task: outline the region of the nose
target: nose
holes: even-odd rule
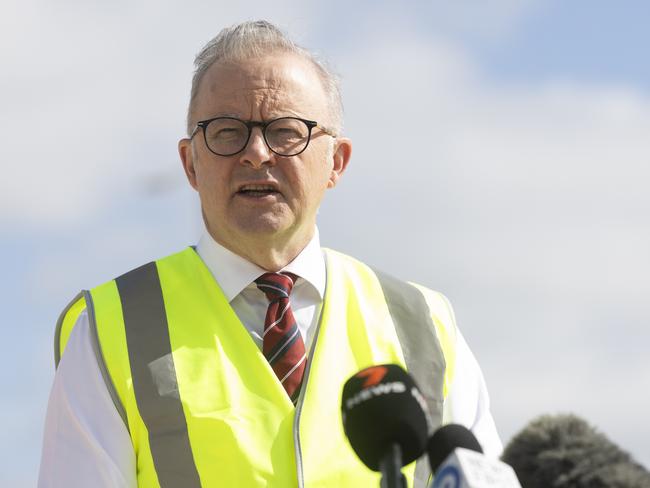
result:
[[[264,139],[261,127],[254,127],[252,130],[251,135],[247,144],[240,156],[240,161],[242,164],[249,165],[256,169],[260,168],[266,165],[274,164],[274,154],[268,147]]]

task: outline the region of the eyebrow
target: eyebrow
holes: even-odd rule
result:
[[[295,117],[307,119],[312,119],[305,115],[289,109],[287,110],[282,110],[277,112],[273,112],[267,117],[262,118],[261,121],[267,121],[272,120],[283,117]],[[240,116],[240,114],[232,112],[218,112],[213,114],[208,117],[209,119],[217,117],[232,117],[240,120],[247,121],[251,121],[254,119],[247,119]]]
[[[222,113],[217,113],[210,116],[209,118],[220,117],[227,117],[240,118],[240,115],[235,113],[230,113],[220,112]]]

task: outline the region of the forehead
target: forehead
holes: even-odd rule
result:
[[[311,62],[297,55],[285,53],[279,53],[272,55],[235,61],[222,61],[211,66],[202,80],[196,102],[196,114],[199,119],[220,115],[233,115],[247,119],[260,118],[265,119],[280,115],[296,115],[308,118],[322,117],[326,109],[326,98],[320,78]]]

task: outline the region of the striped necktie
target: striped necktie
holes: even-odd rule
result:
[[[306,363],[305,345],[290,307],[289,296],[297,276],[290,273],[266,273],[255,280],[256,285],[266,296],[269,301],[269,305],[267,310],[263,335],[263,353],[295,406],[298,398]]]

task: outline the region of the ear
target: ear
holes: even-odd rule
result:
[[[335,187],[339,179],[346,169],[351,157],[352,149],[352,144],[350,139],[341,137],[336,139],[332,157],[333,159],[333,165],[327,187],[328,189]]]
[[[181,161],[187,178],[191,186],[197,191],[197,181],[196,172],[194,164],[194,151],[193,151],[191,139],[187,138],[182,138],[178,144],[178,149]]]

